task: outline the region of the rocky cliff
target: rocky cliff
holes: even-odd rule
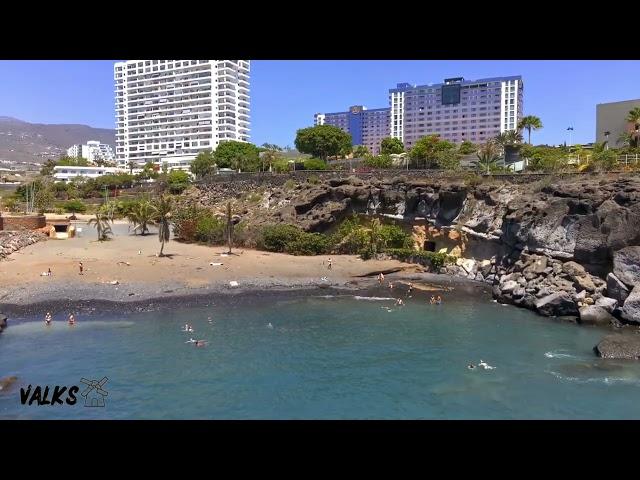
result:
[[[254,228],[266,223],[292,223],[308,231],[327,232],[348,215],[356,213],[392,218],[413,229],[417,248],[442,249],[459,257],[455,264],[443,268],[442,272],[491,283],[497,300],[532,309],[543,315],[573,317],[584,323],[611,324],[640,323],[640,178],[636,176],[581,176],[567,178],[531,177],[528,183],[489,179],[460,180],[398,177],[392,178],[334,178],[315,184],[306,183],[286,186],[244,186],[241,193],[231,183],[200,185],[196,193],[198,201],[208,206],[231,196],[241,203],[246,223]]]

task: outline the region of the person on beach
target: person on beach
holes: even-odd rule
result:
[[[393,290],[393,283],[391,282],[389,282],[389,289],[392,290]]]
[[[332,268],[332,260],[330,257],[327,261],[327,266],[328,270],[331,270]]]
[[[79,262],[79,274],[82,275],[83,275],[83,263],[81,262]]]
[[[378,275],[378,280],[380,285],[382,285],[384,281],[384,276],[382,272]]]
[[[45,324],[48,326],[50,326],[52,321],[52,316],[50,312],[47,312],[45,316]]]
[[[433,304],[431,305],[435,304],[436,300],[434,296],[432,295],[430,299],[430,304]]]
[[[68,324],[71,325],[75,325],[75,318],[73,314],[71,314],[69,315]]]
[[[404,304],[403,300],[400,298],[399,297],[396,301],[396,305],[399,306],[403,306]]]
[[[406,295],[408,297],[410,297],[410,295],[412,292],[412,283],[409,283],[408,285],[408,289]]]
[[[438,295],[436,300],[436,304],[438,304],[438,305],[442,303],[442,300],[440,296]]]
[[[51,268],[48,268],[47,275],[49,276],[53,275],[52,274]]]

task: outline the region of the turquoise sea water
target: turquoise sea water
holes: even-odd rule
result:
[[[60,316],[48,329],[40,319],[14,320],[0,337],[0,376],[17,375],[20,381],[9,390],[0,393],[0,418],[57,419],[508,419],[640,418],[640,363],[598,360],[591,349],[606,332],[541,318],[528,311],[499,305],[484,298],[453,299],[440,307],[428,305],[423,298],[412,298],[404,308],[395,308],[392,301],[367,298],[306,296],[164,311],[94,317],[78,316],[78,325],[70,328]],[[20,385],[79,385],[81,377],[98,380],[107,377],[105,408],[85,408],[83,396],[75,406],[26,406],[20,404]],[[200,349],[184,342],[191,336],[210,342]],[[482,359],[496,369],[466,368]],[[194,334],[180,331],[186,321],[194,325]]]

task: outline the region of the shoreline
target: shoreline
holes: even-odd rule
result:
[[[16,302],[6,302],[6,297],[14,296],[15,292],[6,294],[0,304],[0,310],[14,320],[40,315],[50,311],[53,315],[72,312],[85,314],[120,313],[124,314],[147,311],[205,306],[215,303],[232,305],[241,300],[260,301],[276,298],[333,295],[355,296],[361,294],[370,296],[404,297],[408,283],[412,283],[417,296],[427,298],[431,291],[451,296],[465,295],[484,296],[491,301],[490,289],[483,283],[440,274],[423,273],[419,274],[400,274],[386,276],[397,286],[391,291],[387,286],[381,287],[375,278],[353,279],[346,281],[320,282],[316,279],[282,279],[275,281],[256,279],[252,282],[243,282],[238,288],[220,283],[198,288],[182,284],[166,289],[153,284],[121,284],[116,286],[96,284],[67,284],[64,288],[40,292],[30,292]],[[32,300],[34,294],[40,298],[36,301]]]

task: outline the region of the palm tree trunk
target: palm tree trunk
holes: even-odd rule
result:
[[[165,245],[164,238],[161,243],[161,249],[159,253],[160,258],[162,255],[163,257],[163,253],[164,243]]]
[[[531,146],[531,127],[529,127],[528,130],[528,141]]]

